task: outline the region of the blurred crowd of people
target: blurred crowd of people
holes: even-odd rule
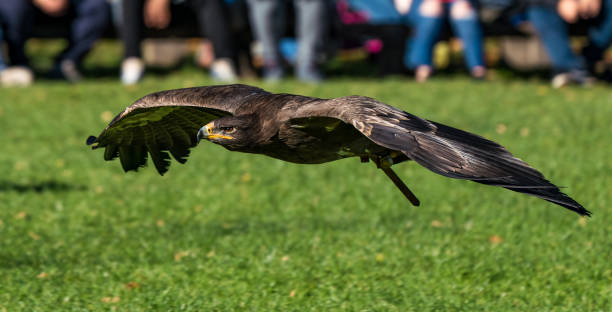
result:
[[[70,20],[68,45],[56,58],[48,76],[73,82],[83,79],[80,68],[83,58],[112,23],[123,45],[124,54],[119,72],[122,84],[137,84],[146,72],[141,47],[145,31],[167,29],[178,10],[191,12],[197,20],[197,33],[211,43],[214,57],[209,67],[210,77],[222,82],[230,82],[238,79],[238,55],[240,47],[251,46],[250,39],[258,43],[262,78],[268,81],[277,81],[286,76],[289,63],[293,65],[296,78],[302,81],[316,83],[325,79],[321,67],[321,56],[340,40],[364,45],[368,49],[380,52],[379,63],[380,75],[411,72],[417,81],[424,82],[435,72],[432,57],[434,47],[449,24],[452,35],[461,40],[467,72],[475,79],[484,79],[487,73],[483,49],[483,31],[482,12],[493,13],[496,20],[516,28],[529,24],[544,46],[552,65],[552,84],[556,87],[572,84],[587,85],[603,74],[596,66],[612,41],[612,0],[294,0],[290,2],[286,0],[0,0],[0,41],[6,42],[7,54],[0,53],[0,83],[7,85],[30,84],[34,78],[24,44],[31,35],[35,17],[42,15]],[[569,28],[573,24],[580,24],[587,39],[580,52],[572,49]],[[292,43],[281,40],[287,28],[287,19],[295,29],[296,40]],[[294,6],[294,13],[287,18],[287,4]],[[245,26],[237,30],[236,24]]]

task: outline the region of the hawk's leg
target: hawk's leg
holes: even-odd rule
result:
[[[375,156],[371,157],[372,160],[377,166],[380,169],[386,174],[388,178],[392,180],[395,185],[410,202],[415,206],[419,206],[420,202],[418,199],[405,184],[390,167],[394,164],[394,158],[389,155],[385,157],[381,157]],[[403,159],[399,161],[407,160],[408,159]],[[363,163],[363,157],[362,160]]]

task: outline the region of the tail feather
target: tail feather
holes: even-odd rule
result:
[[[590,212],[572,198],[560,191],[558,187],[547,180],[541,173],[513,155],[502,146],[494,142],[473,134],[447,126],[431,122],[438,128],[431,132],[421,132],[413,133],[417,143],[415,148],[403,152],[414,161],[439,174],[453,178],[470,180],[483,184],[503,187],[510,190],[535,196],[566,208],[584,216],[590,216]]]

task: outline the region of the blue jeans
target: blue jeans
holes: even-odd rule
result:
[[[546,48],[554,70],[560,72],[565,72],[573,70],[580,70],[585,68],[583,60],[574,53],[571,49],[567,24],[561,18],[557,13],[554,8],[546,6],[532,6],[527,9],[527,17],[534,27],[540,39]]]
[[[407,63],[409,68],[415,68],[421,65],[432,66],[432,60],[433,48],[438,39],[447,15],[458,2],[445,3],[442,14],[434,17],[422,15],[419,11],[419,7],[423,0],[415,0],[409,13],[412,18],[412,23],[414,31],[409,50]],[[483,40],[482,29],[475,8],[474,13],[462,18],[455,18],[448,16],[453,31],[463,43],[465,60],[468,69],[472,69],[477,66],[484,66],[483,45]]]
[[[70,0],[71,4],[70,13],[73,18],[70,27],[69,45],[60,55],[57,59],[62,60],[67,59],[78,63],[84,55],[89,51],[93,44],[102,34],[108,22],[108,5],[105,0]],[[28,65],[28,60],[24,49],[26,41],[30,34],[32,19],[34,15],[35,8],[30,1],[18,0],[0,0],[0,17],[6,26],[5,31],[6,40],[8,44],[11,63],[15,65]]]
[[[384,25],[395,25],[404,23],[404,18],[396,9],[392,0],[347,0],[352,10],[365,13],[368,17],[367,24]]]
[[[6,66],[3,59],[2,51],[0,51],[0,71],[4,70],[6,67]],[[0,47],[2,44],[3,40],[3,36],[1,24],[0,22]]]
[[[298,42],[297,68],[298,72],[307,71],[316,67],[316,56],[317,48],[322,44],[322,40],[325,30],[325,1],[321,0],[295,0],[297,36]],[[248,0],[252,27],[256,38],[262,45],[264,62],[266,66],[280,66],[281,60],[278,45],[282,25],[279,25],[279,14],[281,7],[282,1],[278,0]]]
[[[601,12],[595,24],[589,27],[588,32],[589,45],[582,51],[586,59],[590,64],[601,60],[605,51],[610,45],[612,42],[612,0],[603,0]]]
[[[590,24],[588,28],[588,36],[589,42],[583,51],[584,59],[574,53],[571,48],[567,24],[563,21],[554,8],[546,6],[537,6],[529,7],[527,11],[528,20],[532,23],[547,51],[552,64],[555,71],[562,72],[585,69],[585,62],[592,64],[598,61],[602,58],[604,52],[612,41],[612,0],[604,0],[602,3],[602,9],[599,17]]]

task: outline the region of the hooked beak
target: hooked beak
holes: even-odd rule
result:
[[[197,139],[198,143],[201,139],[213,140],[214,139],[226,139],[230,140],[234,138],[233,137],[219,134],[213,134],[212,130],[214,126],[213,122],[211,122],[201,128],[200,129],[197,134]]]

